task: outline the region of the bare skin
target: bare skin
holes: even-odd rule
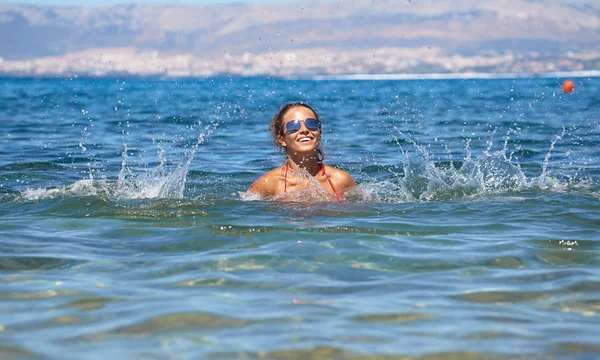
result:
[[[292,193],[313,188],[317,183],[329,200],[335,200],[343,195],[346,190],[357,185],[347,172],[321,163],[319,159],[318,147],[321,139],[321,130],[311,131],[302,123],[300,130],[293,134],[286,133],[278,137],[277,141],[286,149],[287,159],[285,164],[268,172],[255,181],[249,189],[249,191],[257,193],[264,197],[274,197],[282,195],[287,187],[287,193]],[[294,107],[285,113],[283,119],[284,128],[287,123],[295,119],[302,120],[317,117],[310,109],[303,107]],[[323,165],[326,173],[323,174],[322,167]],[[335,193],[331,183],[335,189]]]

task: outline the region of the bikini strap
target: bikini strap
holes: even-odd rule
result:
[[[322,174],[326,177],[338,201],[342,201],[342,197],[336,190],[329,176],[328,177],[325,171],[325,167],[323,163],[321,163]]]
[[[286,163],[285,171],[284,182],[284,193],[287,193],[287,182],[288,168],[288,164]]]

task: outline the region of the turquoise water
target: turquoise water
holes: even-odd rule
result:
[[[574,95],[560,93],[561,78],[506,80],[346,81],[288,81],[268,79],[225,79],[166,81],[131,79],[0,79],[0,87],[0,243],[0,358],[100,359],[113,358],[168,359],[562,359],[594,359],[600,356],[600,97],[600,78],[578,78]],[[275,150],[266,127],[279,105],[288,101],[306,101],[318,110],[323,121],[325,162],[350,172],[359,185],[344,203],[295,202],[287,203],[255,200],[244,192],[260,174],[283,163],[283,155]]]

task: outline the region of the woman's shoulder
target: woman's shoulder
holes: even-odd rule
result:
[[[352,177],[349,173],[345,171],[331,166],[325,165],[325,170],[331,180],[336,183],[337,186],[342,190],[349,187],[356,186],[356,183]]]
[[[252,184],[248,190],[252,192],[260,193],[264,196],[272,196],[277,194],[277,189],[279,185],[280,181],[281,173],[282,172],[281,167],[278,167],[264,174],[260,177]]]

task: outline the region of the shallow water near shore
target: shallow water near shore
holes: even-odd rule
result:
[[[0,139],[0,358],[104,359],[112,358],[301,359],[591,359],[600,357],[600,151],[600,78],[577,78],[573,95],[560,93],[561,78],[380,81],[296,81],[227,78],[202,80],[84,79],[0,79],[0,119],[5,128]],[[255,179],[285,160],[274,148],[267,127],[279,104],[304,100],[317,109],[323,122],[325,163],[348,171],[359,184],[343,202],[295,201],[264,201],[245,192]]]

